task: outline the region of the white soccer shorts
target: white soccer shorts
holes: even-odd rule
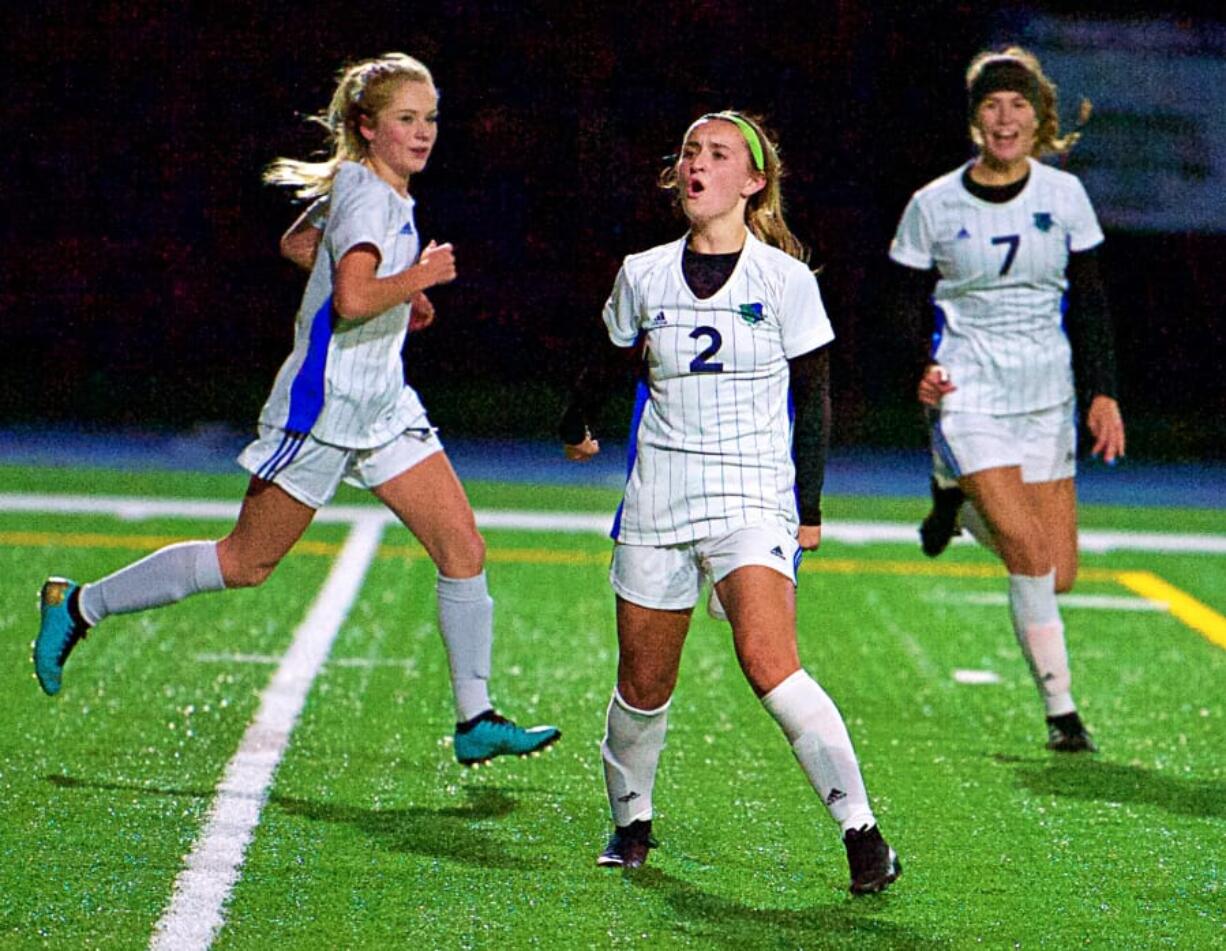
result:
[[[934,416],[931,433],[934,474],[941,480],[951,480],[991,468],[1020,466],[1023,483],[1040,483],[1075,477],[1076,471],[1076,430],[1074,404],[1071,400],[1054,407],[1025,414],[994,415],[960,412],[943,412]]]
[[[275,483],[296,499],[313,508],[319,509],[331,499],[342,480],[360,488],[371,489],[408,470],[443,448],[437,433],[424,418],[422,427],[407,430],[389,442],[371,449],[350,449],[321,442],[310,435],[292,434],[280,428],[259,424],[259,437],[248,445],[237,458],[237,463],[257,477]]]
[[[783,523],[766,523],[741,527],[730,532],[693,542],[662,546],[615,544],[609,578],[616,593],[625,600],[644,607],[666,610],[682,610],[691,608],[697,603],[705,579],[714,584],[739,568],[752,565],[765,566],[782,574],[795,584],[800,551],[794,532]]]

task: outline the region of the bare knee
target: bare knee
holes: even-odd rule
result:
[[[799,669],[800,665],[797,653],[793,650],[770,654],[740,655],[738,659],[744,676],[758,697],[763,697]]]
[[[436,555],[436,566],[440,574],[449,578],[470,578],[480,574],[484,567],[486,551],[486,545],[483,537],[474,524],[466,527],[463,531],[448,535],[444,543]]]
[[[1020,531],[1009,528],[993,528],[994,535],[1000,551],[1000,555],[1010,573],[1036,576],[1045,574],[1052,569],[1052,558],[1050,550],[1036,530],[1022,527]]]
[[[237,545],[228,537],[218,543],[217,552],[223,580],[227,589],[258,587],[270,576],[279,562],[256,559],[243,552],[240,546]]]

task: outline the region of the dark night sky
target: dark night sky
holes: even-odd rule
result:
[[[276,255],[276,239],[297,212],[285,196],[259,184],[260,169],[276,155],[308,156],[323,140],[301,117],[325,106],[338,67],[348,60],[399,48],[427,62],[442,92],[441,136],[429,169],[413,183],[423,235],[455,243],[461,279],[436,294],[440,324],[409,344],[409,373],[437,421],[481,431],[522,424],[528,400],[540,432],[550,432],[561,397],[622,256],[680,234],[681,226],[654,182],[664,156],[697,113],[730,106],[764,114],[783,144],[789,224],[811,247],[839,339],[835,365],[836,407],[841,441],[913,439],[903,352],[874,298],[890,235],[909,193],[967,156],[960,74],[993,28],[979,3],[543,3],[155,4],[43,2],[3,14],[4,53],[9,70],[0,210],[5,271],[0,293],[6,327],[0,424],[38,420],[185,425],[208,419],[250,423],[287,348],[302,279]],[[1226,398],[1218,380],[1224,295],[1216,273],[1226,247],[1223,236],[1108,234],[1108,277],[1120,332],[1125,408],[1152,447],[1222,454]]]

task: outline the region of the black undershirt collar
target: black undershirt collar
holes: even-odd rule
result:
[[[982,200],[992,203],[1005,203],[1018,196],[1028,183],[1030,175],[1029,169],[1023,178],[1018,181],[1005,185],[986,185],[975,181],[971,176],[971,167],[969,164],[962,173],[961,180],[964,188],[974,196]]]
[[[733,271],[742,251],[714,254],[706,254],[693,251],[688,245],[684,246],[682,265],[683,275],[689,288],[698,299],[705,299],[710,297],[726,284]]]

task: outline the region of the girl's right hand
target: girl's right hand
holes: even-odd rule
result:
[[[925,406],[936,408],[944,396],[954,391],[958,388],[950,382],[948,372],[938,364],[930,364],[924,372],[917,386],[917,399]]]
[[[440,245],[432,240],[422,252],[416,265],[424,281],[422,289],[449,282],[455,279],[457,275],[452,244],[448,243]]]

